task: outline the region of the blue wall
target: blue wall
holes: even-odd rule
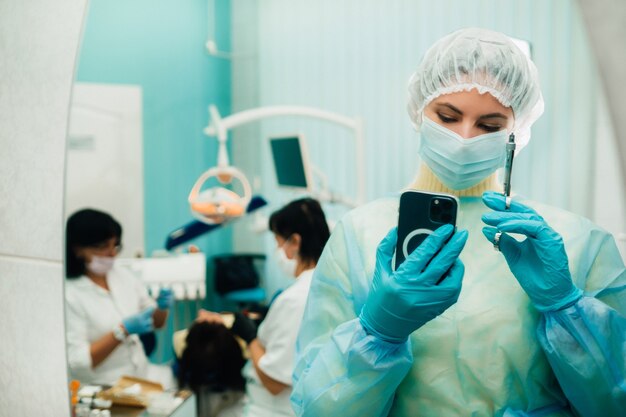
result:
[[[192,220],[187,201],[188,194],[196,180],[203,171],[216,164],[218,147],[215,139],[208,138],[201,132],[208,122],[208,105],[215,102],[222,114],[229,114],[231,106],[230,90],[231,84],[230,65],[228,61],[210,57],[204,47],[207,37],[209,16],[206,1],[144,0],[91,0],[85,26],[78,66],[77,82],[85,82],[141,85],[143,92],[143,125],[145,233],[145,248],[148,255],[155,250],[162,249],[167,235],[180,226]],[[195,305],[179,302],[169,320],[166,331],[158,332],[159,344],[152,358],[159,363],[172,358],[171,331],[186,326],[195,314]],[[230,251],[232,246],[232,231],[228,228],[208,234],[195,242],[207,256]],[[230,50],[230,1],[218,1],[215,10],[217,26],[216,40],[222,49]]]
[[[167,234],[191,219],[187,202],[187,196],[196,179],[203,171],[216,164],[216,141],[203,135],[202,130],[208,122],[208,105],[216,102],[222,114],[230,114],[230,62],[208,56],[204,48],[207,37],[208,14],[207,2],[164,0],[91,0],[80,53],[77,79],[81,82],[135,84],[143,87],[143,102],[145,230],[146,254],[163,247]],[[216,1],[217,41],[221,48],[228,48],[230,44],[230,1]],[[231,232],[228,229],[210,234],[197,243],[208,254],[227,251],[231,248]]]

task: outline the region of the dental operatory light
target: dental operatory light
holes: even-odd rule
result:
[[[279,178],[279,185],[305,190],[314,197],[324,202],[337,203],[350,207],[354,207],[365,202],[365,189],[366,179],[364,163],[364,145],[362,121],[358,118],[351,118],[338,114],[315,108],[300,106],[271,106],[248,109],[228,116],[222,119],[215,105],[210,105],[209,109],[210,117],[210,122],[203,132],[208,136],[216,136],[220,145],[218,152],[218,168],[222,169],[222,182],[228,181],[232,172],[237,172],[244,187],[244,195],[239,197],[245,201],[245,197],[249,194],[250,186],[244,175],[238,170],[228,164],[228,158],[226,148],[227,132],[239,126],[269,118],[280,117],[305,117],[320,120],[343,127],[352,132],[355,146],[354,158],[355,162],[355,194],[353,198],[330,192],[328,186],[329,182],[323,172],[310,165],[310,173],[306,175],[306,158],[300,161],[307,178],[306,184],[299,181],[295,184],[291,182],[292,178],[283,183]],[[210,201],[221,200],[221,210],[228,210],[228,194],[223,191],[214,191],[206,196]],[[292,151],[290,155],[284,154],[274,160],[278,173],[283,167],[279,165],[286,163],[293,164],[295,155]],[[302,158],[303,143],[297,135],[286,137],[275,137],[274,139],[300,143],[297,153]],[[204,182],[209,175],[220,177],[217,172],[209,170],[198,181],[191,193],[197,196],[199,189],[198,183]],[[320,181],[321,190],[314,184],[313,175]],[[285,167],[290,175],[294,174],[293,167]],[[202,212],[202,207],[196,203],[196,212]],[[197,203],[203,202],[198,198]]]
[[[214,167],[206,171],[197,181],[192,189],[188,198],[192,214],[197,219],[207,224],[218,224],[230,219],[242,216],[244,214],[251,197],[251,188],[247,179],[243,173],[236,168],[228,166],[229,167]],[[240,195],[224,186],[232,184],[233,179],[237,179],[243,186],[243,194]],[[215,176],[223,186],[216,186],[202,190],[202,187],[206,181]]]
[[[217,136],[219,145],[217,166],[210,168],[201,175],[193,186],[188,198],[192,215],[197,219],[208,225],[219,224],[231,219],[244,215],[252,194],[250,183],[244,174],[238,169],[230,165],[226,146],[227,136],[226,131],[220,130]],[[233,180],[237,180],[243,189],[242,195],[237,193],[225,186],[234,185]],[[203,185],[211,178],[216,178],[219,185],[203,189]],[[219,119],[219,115],[213,106],[210,110],[212,119]]]

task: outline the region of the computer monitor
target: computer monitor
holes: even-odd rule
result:
[[[310,165],[303,135],[288,135],[290,136],[272,137],[269,138],[278,186],[303,191],[311,191],[312,187]]]

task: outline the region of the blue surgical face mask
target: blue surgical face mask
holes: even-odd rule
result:
[[[454,190],[461,190],[469,188],[479,183],[501,167],[504,163],[507,135],[506,129],[466,139],[446,128],[429,119],[424,117],[420,132],[421,140],[419,152],[422,159],[445,186]]]

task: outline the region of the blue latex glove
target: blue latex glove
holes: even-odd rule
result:
[[[499,242],[500,250],[504,256],[510,269],[537,309],[543,312],[559,310],[575,303],[582,295],[582,291],[573,284],[568,265],[568,259],[561,236],[548,226],[544,219],[532,209],[516,201],[512,201],[509,210],[505,210],[505,199],[503,195],[493,192],[485,192],[483,196],[483,202],[490,208],[496,211],[486,213],[482,217],[483,222],[490,226],[483,228],[484,235],[493,243],[496,231],[503,232]],[[525,241],[519,242],[504,232],[526,235]]]
[[[174,302],[174,295],[172,289],[168,288],[161,288],[156,301],[157,305],[160,310],[167,310],[173,306]]]
[[[458,257],[466,242],[468,235],[467,231],[454,232],[454,226],[444,224],[420,244],[399,267],[396,271],[392,271],[391,263],[397,240],[397,228],[392,229],[378,246],[372,287],[359,317],[361,324],[367,333],[387,342],[398,343],[405,342],[411,333],[439,315],[456,302],[460,293],[464,267]]]
[[[122,323],[126,330],[128,334],[141,334],[148,333],[154,330],[153,315],[155,308],[153,307],[149,307],[143,311],[134,315],[128,317],[122,321]]]

